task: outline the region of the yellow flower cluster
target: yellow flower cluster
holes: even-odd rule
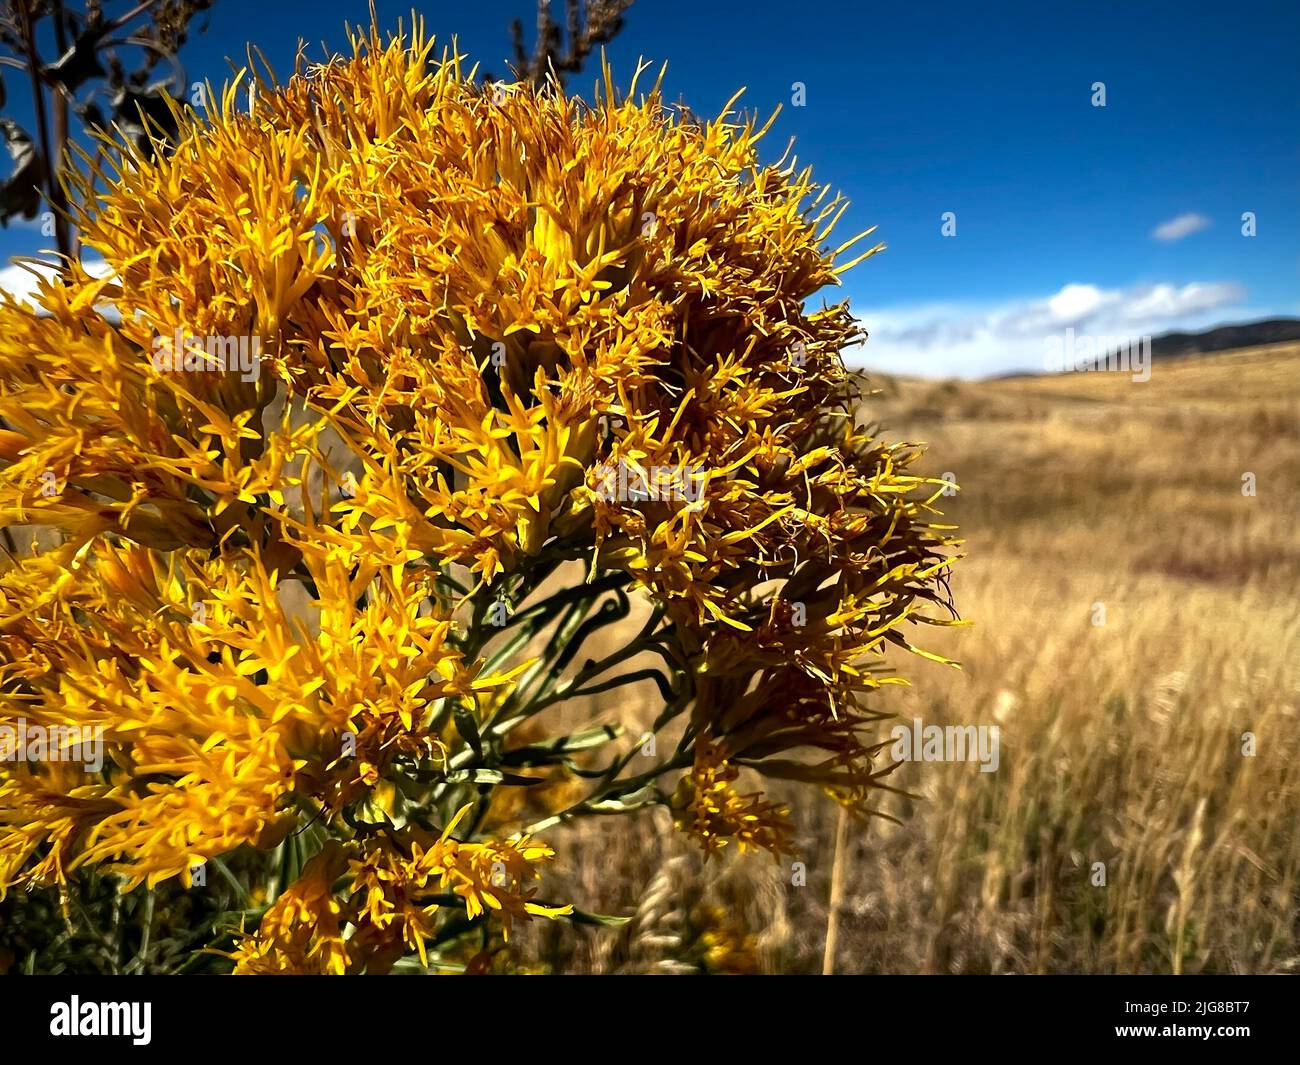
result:
[[[553,850],[526,837],[485,844],[457,842],[450,834],[468,807],[461,811],[439,838],[414,827],[344,846],[333,840],[305,866],[302,874],[266,912],[256,933],[243,940],[233,953],[236,974],[385,972],[408,951],[416,951],[422,963],[429,963],[426,941],[435,936],[448,891],[462,903],[469,920],[493,910],[503,918],[503,934],[508,941],[512,918],[538,915],[552,918],[573,913],[572,905],[552,906],[532,901],[526,885],[538,876],[534,866],[553,857]],[[335,883],[347,874],[346,894],[335,892]],[[340,931],[346,924],[354,931],[345,941]]]
[[[759,794],[740,795],[734,787],[740,771],[729,763],[717,745],[697,744],[695,763],[690,772],[682,777],[674,797],[675,824],[701,844],[707,855],[719,851],[734,839],[741,851],[756,848],[779,854],[785,849],[789,830],[787,806],[766,802]]]
[[[845,205],[788,163],[761,164],[756,124],[728,110],[711,122],[671,111],[657,90],[620,96],[607,79],[594,104],[524,85],[488,87],[421,33],[384,42],[374,32],[355,38],[353,56],[302,70],[285,87],[230,85],[211,116],[181,115],[180,143],[147,158],[126,148],[84,179],[79,230],[109,269],[99,280],[77,267],[40,287],[39,307],[0,303],[0,524],[40,530],[46,550],[14,550],[0,573],[0,718],[96,730],[107,750],[101,772],[66,764],[0,763],[0,885],[64,883],[79,868],[104,862],[130,886],[178,877],[233,850],[270,851],[303,824],[322,825],[335,840],[279,898],[237,957],[240,971],[356,969],[399,949],[424,954],[451,896],[471,919],[565,913],[530,901],[523,885],[550,849],[524,838],[474,840],[494,788],[523,786],[595,745],[582,735],[510,748],[507,733],[596,677],[560,681],[601,593],[639,590],[654,612],[632,650],[654,650],[675,752],[651,773],[629,779],[619,758],[589,794],[549,823],[623,803],[662,774],[688,768],[676,804],[703,844],[782,845],[777,807],[732,789],[740,769],[846,791],[876,782],[865,692],[894,681],[878,659],[930,605],[945,605],[946,529],[929,521],[941,484],[906,472],[915,450],[881,442],[853,422],[855,395],[839,351],[861,335],[845,304],[812,308],[813,295],[851,265],[826,241]],[[609,490],[608,469],[665,471],[690,491],[644,495]],[[559,634],[539,661],[523,660],[520,640],[491,641],[537,623]],[[537,605],[527,597],[576,559],[588,583]],[[504,596],[518,629],[487,619]],[[449,836],[466,801],[465,842]]]

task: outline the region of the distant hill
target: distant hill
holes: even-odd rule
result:
[[[1252,322],[1224,325],[1196,333],[1174,332],[1153,337],[1151,341],[1151,359],[1162,359],[1206,355],[1226,351],[1300,341],[1300,318],[1274,318]],[[985,379],[992,381],[1011,380],[1041,376],[1043,372],[1025,371],[1015,371],[1007,373],[992,375]],[[875,379],[880,376],[872,371],[871,377]]]
[[[986,439],[990,422],[1030,427],[1109,416],[1123,405],[1137,424],[1137,408],[1193,409],[1221,408],[1235,418],[1241,430],[1297,438],[1294,411],[1300,400],[1300,341],[1204,353],[1194,358],[1169,357],[1147,383],[1135,388],[1128,373],[1035,373],[967,380],[898,376],[869,371],[860,377],[864,393],[859,420],[889,429],[899,438],[942,442],[947,426],[964,425],[972,428],[973,440]]]
[[[1289,342],[1300,340],[1300,318],[1276,318],[1252,322],[1219,326],[1199,333],[1174,332],[1153,338],[1151,343],[1152,357],[1175,357],[1205,354],[1233,349]]]

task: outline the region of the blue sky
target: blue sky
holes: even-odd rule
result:
[[[766,147],[774,159],[794,136],[798,158],[853,201],[842,223],[845,237],[874,224],[889,250],[847,274],[844,292],[873,337],[866,347],[847,353],[850,362],[903,373],[970,376],[1041,367],[1045,336],[1064,330],[1134,336],[1300,311],[1300,6],[1294,3],[1105,3],[879,4],[830,0],[811,6],[766,0],[637,0],[608,55],[625,83],[640,56],[668,62],[667,93],[705,114],[715,111],[742,85],[746,104],[763,113],[784,104]],[[221,79],[249,40],[261,46],[278,70],[289,70],[298,38],[341,46],[344,21],[366,22],[367,3],[336,0],[216,0],[205,34],[196,34],[182,55],[190,80]],[[439,37],[457,34],[463,51],[504,74],[512,16],[533,24],[532,0],[470,3],[415,3]],[[0,231],[0,255],[30,253],[47,244],[31,226]],[[413,5],[379,0],[381,23],[392,27]],[[1255,213],[1257,236],[1242,236],[1242,212]],[[806,85],[806,105],[790,106],[795,81]],[[956,215],[956,236],[941,235],[945,211]],[[1093,107],[1095,82],[1105,83],[1106,107]],[[587,71],[570,86],[585,92],[595,75]],[[16,113],[21,91],[10,74],[9,96]]]

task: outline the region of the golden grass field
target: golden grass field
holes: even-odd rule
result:
[[[923,631],[930,647],[962,662],[960,671],[923,661],[894,661],[914,685],[886,690],[879,708],[928,723],[997,724],[1001,731],[1001,769],[986,774],[970,763],[903,764],[891,780],[917,797],[887,794],[881,806],[900,822],[849,823],[843,838],[833,970],[837,972],[1279,972],[1300,969],[1300,449],[1300,344],[1156,363],[1148,383],[1105,372],[970,383],[880,379],[862,412],[889,437],[927,443],[926,472],[954,474],[963,490],[944,505],[967,542],[951,586],[967,628]],[[777,864],[764,855],[730,855],[706,863],[673,833],[663,810],[628,825],[594,819],[555,839],[561,858],[547,887],[593,910],[634,916],[630,925],[574,938],[535,922],[517,944],[525,962],[566,971],[820,972],[823,968],[837,821],[836,807],[804,797],[796,806],[797,854]],[[807,885],[791,885],[790,861],[807,863]],[[1245,473],[1255,474],[1256,495],[1241,491]],[[1255,735],[1255,755],[1243,755],[1246,732]],[[1105,886],[1094,886],[1097,862],[1105,864]],[[627,699],[605,716],[627,715]]]

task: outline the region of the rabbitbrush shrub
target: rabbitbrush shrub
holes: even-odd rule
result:
[[[522,919],[592,919],[544,889],[549,835],[575,819],[662,804],[701,847],[789,850],[786,806],[744,789],[741,776],[808,783],[862,814],[886,771],[864,695],[891,681],[881,656],[928,607],[945,607],[946,528],[929,522],[941,483],[907,473],[915,449],[881,442],[855,423],[856,395],[839,352],[861,335],[846,305],[811,305],[848,265],[826,240],[844,205],[788,163],[760,164],[757,127],[728,108],[710,123],[667,108],[657,90],[620,97],[607,76],[594,104],[522,85],[487,85],[421,34],[384,42],[373,33],[355,38],[352,57],[301,70],[285,87],[229,85],[210,116],[183,115],[179,145],[144,155],[118,145],[84,175],[77,227],[108,268],[42,284],[37,308],[7,300],[0,311],[0,521],[37,530],[0,574],[0,715],[10,740],[0,771],[0,891],[50,890],[66,900],[103,878],[135,902],[235,883],[237,904],[192,946],[223,951],[236,972],[368,972],[462,960]],[[616,721],[630,691],[654,700],[652,742]],[[574,728],[573,700],[612,692],[611,724]],[[14,740],[43,728],[52,739],[44,758]],[[94,736],[104,760],[58,757]],[[606,817],[604,831],[630,830],[629,817]]]

